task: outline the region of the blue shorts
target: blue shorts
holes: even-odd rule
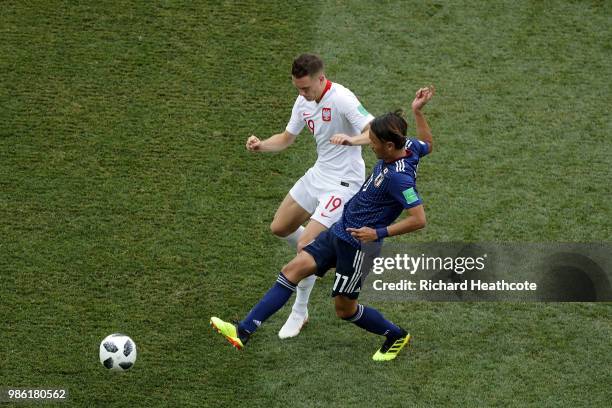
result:
[[[326,230],[319,234],[318,238],[302,249],[312,255],[316,263],[317,267],[316,275],[320,277],[324,276],[328,269],[336,267],[336,275],[332,289],[332,297],[340,295],[345,296],[351,299],[357,299],[360,291],[362,282],[365,277],[371,268],[374,256],[354,247],[338,237],[330,230]]]

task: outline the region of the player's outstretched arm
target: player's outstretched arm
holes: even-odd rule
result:
[[[405,210],[405,213],[407,213],[407,217],[387,227],[388,236],[393,236],[400,235],[415,231],[424,228],[426,225],[426,220],[425,211],[422,204]]]
[[[286,130],[282,133],[273,135],[269,138],[262,141],[258,138],[252,134],[247,140],[246,145],[246,149],[250,151],[257,152],[274,152],[281,151],[285,149],[289,146],[295,141],[296,135],[293,135]]]
[[[357,229],[353,228],[347,228],[347,231],[355,238],[365,243],[389,236],[401,235],[424,228],[426,224],[426,219],[423,205],[419,205],[414,207],[407,209],[408,216],[400,221],[393,224],[385,228],[374,229],[369,227],[362,227]]]
[[[370,140],[369,137],[369,133],[370,125],[368,124],[362,131],[361,135],[355,136],[351,136],[344,134],[336,134],[330,139],[330,143],[340,145],[355,146],[369,144]]]
[[[423,205],[420,205],[407,209],[408,216],[400,221],[385,228],[374,229],[369,227],[353,228],[349,228],[345,229],[355,238],[363,242],[370,242],[380,238],[384,238],[388,236],[393,236],[405,234],[425,227],[426,223],[425,211]]]
[[[416,93],[415,98],[412,103],[412,110],[414,115],[416,127],[417,137],[429,145],[429,152],[431,152],[433,147],[433,137],[430,128],[424,115],[421,110],[431,99],[435,93],[435,89],[433,85],[419,89]]]

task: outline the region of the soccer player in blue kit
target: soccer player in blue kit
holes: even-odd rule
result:
[[[393,360],[411,338],[410,334],[384,317],[377,309],[357,303],[362,281],[362,272],[372,254],[366,253],[362,244],[369,242],[381,242],[385,237],[404,234],[423,228],[426,223],[425,213],[420,196],[416,188],[416,173],[420,158],[432,151],[433,136],[421,109],[434,96],[434,87],[419,88],[412,105],[418,139],[406,139],[407,121],[397,113],[390,113],[377,117],[371,122],[369,133],[370,145],[379,160],[376,164],[371,175],[358,192],[345,206],[342,218],[328,230],[324,231],[283,267],[274,285],[237,325],[212,317],[210,324],[238,349],[242,348],[262,323],[282,307],[296,290],[296,283],[311,275],[323,276],[330,268],[336,268],[336,276],[332,290],[337,316],[370,332],[387,337],[382,346],[372,357],[377,361]],[[403,211],[408,215],[397,223],[392,224]]]

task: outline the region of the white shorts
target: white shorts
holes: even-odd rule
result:
[[[345,203],[349,201],[352,196],[358,192],[363,182],[351,181],[346,181],[335,179],[326,179],[310,168],[295,184],[289,192],[292,198],[303,208],[311,214],[311,219],[315,220],[328,228],[334,223],[340,219]]]

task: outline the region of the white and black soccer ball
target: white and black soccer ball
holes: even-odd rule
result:
[[[136,345],[132,339],[126,335],[117,333],[108,336],[100,343],[99,353],[100,361],[105,368],[115,371],[125,371],[131,368],[136,361],[137,353]]]

